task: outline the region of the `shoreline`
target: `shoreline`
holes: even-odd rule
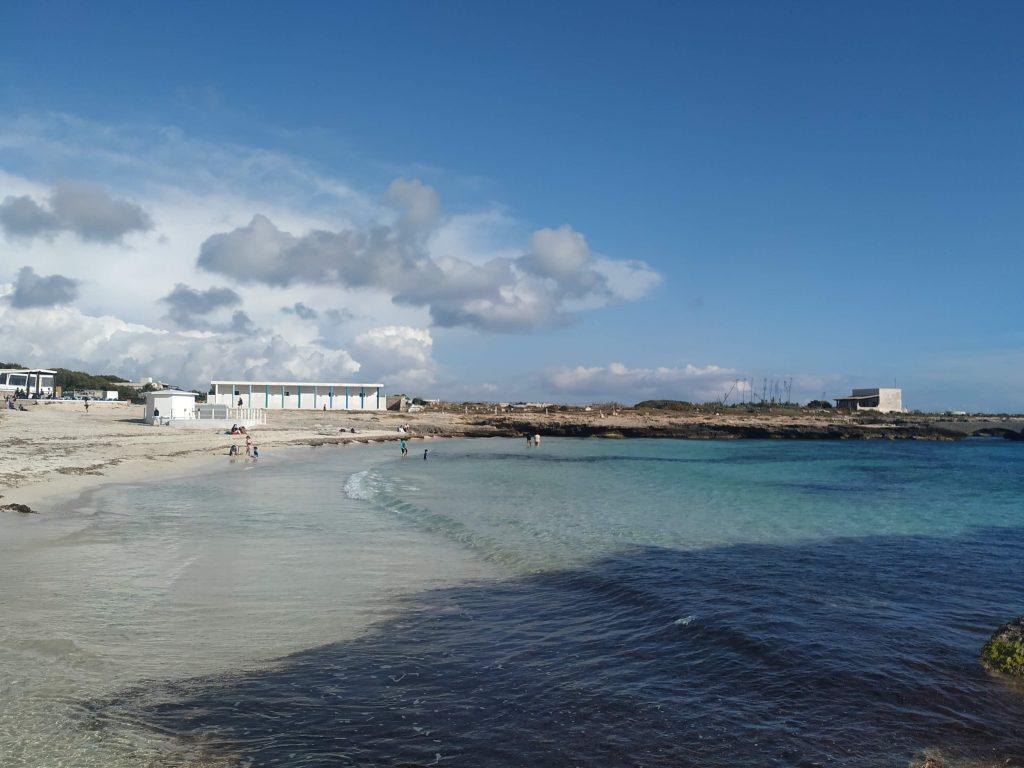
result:
[[[453,438],[490,437],[518,438],[535,433],[548,437],[615,439],[660,439],[903,440],[960,441],[978,433],[1013,440],[1024,440],[1024,419],[993,417],[954,420],[932,416],[855,417],[839,413],[722,413],[711,411],[666,412],[605,409],[593,411],[551,409],[552,412],[496,413],[462,406],[462,410],[432,410],[414,414],[393,412],[270,411],[267,424],[249,432],[265,456],[289,448]],[[62,501],[109,483],[132,483],[150,479],[170,479],[217,468],[216,459],[227,460],[231,443],[244,447],[245,437],[214,430],[150,426],[142,423],[142,406],[96,403],[88,412],[60,403],[31,406],[28,412],[0,411],[0,505],[23,504],[38,512],[60,506]],[[398,432],[399,426],[408,426],[409,432]],[[1,509],[0,515],[20,513]]]
[[[232,463],[275,462],[283,453],[293,458],[301,452],[329,446],[342,447],[353,445],[366,445],[398,441],[399,437],[370,436],[357,439],[312,439],[307,443],[295,442],[276,447],[272,457],[265,455],[256,460],[242,455],[235,460],[223,452],[212,453],[199,451],[167,457],[161,463],[145,457],[124,461],[100,471],[78,474],[51,474],[33,483],[4,490],[0,497],[0,515],[33,515],[66,509],[77,501],[98,490],[111,485],[131,485],[172,480],[232,471]],[[31,508],[30,514],[2,509],[7,504],[22,504]],[[406,439],[429,440],[458,439],[458,437],[410,436]],[[220,459],[223,463],[214,462],[210,459]]]
[[[39,412],[15,413],[0,420],[0,464],[9,471],[0,473],[0,516],[29,516],[25,513],[3,508],[9,505],[26,505],[34,513],[54,511],[103,486],[175,479],[209,472],[230,471],[228,449],[233,443],[244,449],[245,435],[228,435],[221,431],[148,426],[134,417],[135,405],[93,405],[89,413],[41,408]],[[251,430],[251,435],[263,454],[261,461],[291,449],[393,442],[403,438],[435,439],[436,435],[404,435],[393,430],[368,429],[365,417],[354,435],[330,424],[317,429],[315,424]],[[238,460],[248,460],[242,453]]]

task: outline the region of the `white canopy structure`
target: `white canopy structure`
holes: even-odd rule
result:
[[[208,399],[210,403],[238,407],[272,409],[297,409],[361,411],[386,411],[386,396],[381,383],[321,382],[241,381],[211,381],[211,393]]]

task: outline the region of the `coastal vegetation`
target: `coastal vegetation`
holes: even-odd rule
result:
[[[679,400],[653,399],[655,400],[646,400],[638,402],[634,407],[638,409],[647,409],[669,411],[689,411],[695,409],[697,406],[691,402]]]
[[[135,400],[138,396],[138,392],[134,389],[126,386],[123,377],[109,374],[96,375],[64,368],[55,368],[54,384],[66,392],[85,390],[117,390],[119,399],[128,400]]]

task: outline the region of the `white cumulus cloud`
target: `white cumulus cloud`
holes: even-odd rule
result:
[[[430,245],[455,240],[435,237],[445,224],[435,190],[417,180],[397,179],[384,199],[397,208],[393,222],[380,220],[363,227],[337,230],[317,229],[298,235],[282,230],[265,215],[256,214],[246,225],[210,236],[200,247],[197,267],[245,283],[282,287],[300,284],[334,284],[352,289],[383,291],[395,304],[426,308],[434,324],[441,327],[463,326],[494,332],[524,332],[568,323],[578,310],[638,298],[657,285],[660,277],[643,262],[616,260],[594,254],[582,235],[568,226],[534,231],[525,252],[516,257],[435,251]]]
[[[434,358],[434,340],[458,327],[489,333],[531,333],[571,323],[581,313],[646,296],[661,279],[645,262],[602,255],[571,225],[534,230],[496,202],[465,206],[455,214],[443,209],[437,189],[417,178],[398,178],[383,192],[359,189],[300,158],[255,147],[199,141],[172,126],[102,125],[66,115],[0,116],[0,229],[6,238],[0,318],[7,354],[40,365],[63,365],[130,376],[153,375],[187,386],[204,386],[211,376],[333,379],[353,373],[405,386],[446,381],[447,374]],[[55,168],[63,176],[87,181],[53,181]]]
[[[40,202],[28,195],[6,196],[0,204],[0,227],[10,238],[51,238],[64,231],[72,232],[84,241],[119,244],[124,236],[132,232],[144,232],[152,229],[153,223],[148,213],[134,202],[115,198],[100,186],[74,181],[64,180],[56,184],[47,200]]]
[[[0,302],[0,337],[4,338],[5,355],[10,359],[33,365],[59,366],[131,377],[152,376],[189,388],[204,388],[212,379],[225,378],[337,380],[360,371],[360,365],[344,350],[332,350],[317,345],[295,344],[280,335],[258,330],[242,335],[230,332],[192,331],[171,331],[123,321],[113,316],[92,316],[68,306],[16,310],[7,302]]]
[[[433,340],[429,330],[404,326],[384,326],[370,329],[355,338],[351,349],[367,369],[378,373],[385,383],[399,383],[403,386],[425,385],[434,382],[437,367],[432,357]]]
[[[57,274],[45,276],[38,275],[31,266],[24,266],[18,272],[13,289],[6,297],[12,307],[18,308],[45,307],[71,303],[77,298],[79,281]]]
[[[554,392],[576,398],[588,398],[632,403],[646,399],[673,399],[702,402],[720,398],[741,374],[735,370],[714,365],[696,366],[690,364],[680,367],[631,368],[621,363],[614,362],[603,366],[582,366],[555,368],[546,373],[545,382]]]

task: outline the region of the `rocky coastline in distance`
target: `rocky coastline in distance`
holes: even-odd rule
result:
[[[548,436],[617,439],[651,438],[678,439],[912,440],[954,441],[983,436],[1024,441],[1024,416],[994,415],[951,416],[940,414],[890,414],[790,407],[717,408],[713,405],[647,408],[614,406],[585,408],[562,406],[502,409],[486,404],[446,403],[432,405],[422,412],[408,415],[412,432],[440,436],[499,436],[518,437],[529,434]]]

